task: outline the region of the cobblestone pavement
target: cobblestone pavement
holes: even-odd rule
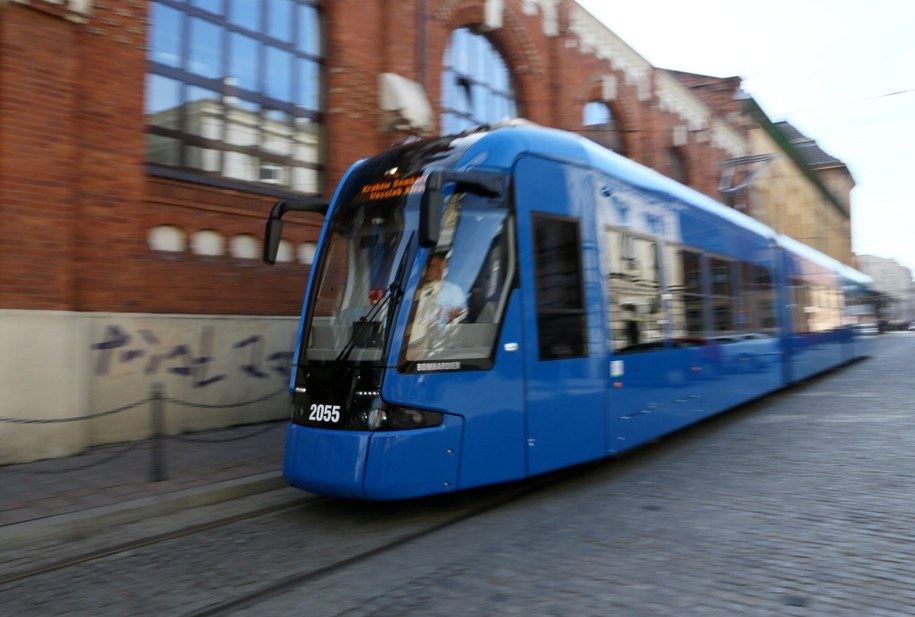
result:
[[[190,435],[174,436],[163,441],[160,467],[161,481],[152,481],[153,459],[151,442],[139,442],[98,447],[80,455],[25,464],[0,466],[0,533],[19,524],[69,514],[76,514],[145,498],[165,497],[170,493],[206,488],[221,482],[248,478],[272,472],[278,475],[281,468],[285,422],[269,422],[261,424],[226,428]]]
[[[557,615],[684,616],[820,615],[861,617],[915,615],[915,344],[915,334],[882,335],[873,358],[848,366],[695,427],[623,458],[587,468],[578,476],[519,502],[237,613],[252,616],[291,614],[357,617],[402,615],[443,616]]]
[[[512,504],[307,581],[294,590],[235,612],[246,616],[305,615],[309,617],[474,616],[829,616],[869,617],[915,615],[915,410],[915,333],[879,336],[875,356],[723,415],[620,458],[583,467],[576,474]],[[385,539],[425,528],[462,507],[460,501],[436,500],[383,504],[323,500],[316,504],[129,551],[0,586],[0,616],[93,615],[181,615],[366,551]]]

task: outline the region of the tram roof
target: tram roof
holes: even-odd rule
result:
[[[727,221],[737,227],[758,235],[805,259],[830,270],[855,283],[866,286],[874,283],[870,277],[799,241],[776,231],[763,223],[731,208],[692,188],[682,184],[654,170],[607,149],[584,137],[560,130],[543,127],[524,121],[515,120],[490,128],[475,145],[484,146],[491,136],[515,142],[512,159],[522,152],[537,153],[566,159],[596,168],[642,189],[668,196],[672,199],[684,203]]]

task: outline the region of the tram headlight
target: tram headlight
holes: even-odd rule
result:
[[[393,408],[388,414],[387,422],[389,427],[395,429],[405,429],[438,426],[442,423],[442,414],[435,412],[406,408]]]
[[[369,429],[373,430],[377,430],[384,427],[387,420],[387,412],[383,409],[375,408],[366,413],[366,424]]]
[[[382,405],[360,414],[361,423],[367,430],[400,430],[433,427],[442,424],[443,417],[441,413],[411,408],[407,408]]]

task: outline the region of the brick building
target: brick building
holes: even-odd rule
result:
[[[700,97],[670,72],[658,70],[572,0],[92,0],[7,0],[0,3],[0,344],[19,351],[0,370],[0,389],[17,393],[0,403],[0,417],[50,419],[89,416],[144,400],[151,383],[163,383],[169,397],[208,405],[278,396],[259,405],[229,413],[169,408],[168,431],[177,432],[286,415],[282,391],[303,290],[322,220],[303,214],[288,223],[277,267],[259,263],[263,222],[272,202],[286,198],[327,200],[350,163],[408,137],[514,116],[584,134],[719,200],[720,162],[751,155],[745,126]],[[123,414],[66,425],[0,425],[0,439],[15,434],[17,447],[0,453],[0,463],[76,451],[90,444],[144,437],[147,422]],[[52,392],[46,388],[48,375],[62,376]]]

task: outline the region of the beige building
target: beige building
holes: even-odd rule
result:
[[[747,155],[721,161],[720,199],[732,207],[757,219],[779,232],[806,244],[850,266],[854,266],[851,248],[851,191],[856,183],[844,163],[823,151],[814,140],[804,135],[788,122],[773,122],[752,98],[748,97],[741,89],[739,77],[720,78],[679,72],[670,72],[682,83],[688,87],[717,112],[721,118],[742,132],[747,144]]]
[[[750,164],[754,169],[745,171],[746,199],[742,204],[749,214],[778,231],[818,250],[849,266],[853,266],[851,239],[850,194],[855,181],[843,163],[827,154],[812,140],[803,135],[787,122],[772,123],[753,101],[748,99],[745,103],[745,108],[751,121],[748,127],[748,137],[752,154]],[[741,204],[738,200],[734,206],[739,208]]]

